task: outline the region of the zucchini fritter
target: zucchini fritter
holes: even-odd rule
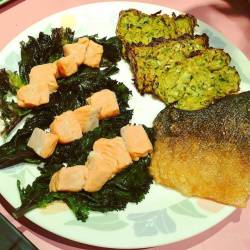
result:
[[[116,32],[117,36],[121,39],[124,47],[128,46],[132,44],[142,44],[146,45],[150,43],[155,39],[159,38],[174,39],[183,35],[188,34],[193,35],[195,27],[197,24],[196,18],[190,15],[183,15],[175,16],[173,12],[172,17],[166,14],[159,15],[160,12],[150,15],[144,13],[140,11],[133,9],[129,9],[120,12]]]
[[[206,49],[208,46],[208,37],[204,34],[202,35],[197,35],[193,37],[189,35],[186,35],[180,38],[173,40],[160,39],[148,45],[135,46],[131,46],[128,51],[127,55],[134,74],[135,83],[140,93],[148,93],[152,92],[155,86],[154,85],[157,81],[157,76],[165,72],[166,69],[169,69],[180,63],[185,59],[190,56],[194,53]]]
[[[155,70],[157,86],[154,90],[155,94],[166,103],[174,103],[175,107],[186,110],[196,110],[204,108],[215,101],[215,100],[238,91],[240,82],[240,78],[238,73],[234,67],[229,66],[230,60],[230,56],[221,49],[216,49],[210,48],[195,56],[184,60],[180,64],[167,70]]]
[[[231,60],[230,56],[221,49],[207,48],[208,44],[205,34],[204,36],[186,37],[181,39],[164,41],[145,46],[135,46],[130,49],[128,53],[128,57],[130,61],[134,75],[136,85],[140,93],[152,92],[167,104],[171,103],[175,103],[175,107],[186,110],[196,110],[204,108],[215,101],[229,94],[235,93],[239,90],[240,78],[238,73],[234,67],[228,66]]]
[[[196,196],[210,199],[219,202],[239,207],[245,207],[250,190],[250,91],[236,95],[228,96],[205,109],[196,111],[187,111],[174,108],[173,105],[167,107],[162,111],[158,115],[154,122],[154,129],[156,133],[156,139],[155,148],[151,163],[150,170],[156,182],[175,189],[189,196]]]

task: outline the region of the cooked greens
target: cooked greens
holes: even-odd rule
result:
[[[50,193],[48,187],[52,174],[61,167],[61,165],[53,166],[48,165],[41,169],[42,174],[34,182],[31,186],[27,186],[24,190],[20,186],[20,182],[18,182],[22,206],[16,210],[13,214],[17,218],[23,215],[27,212],[35,208],[44,207],[54,200],[63,200],[71,209],[74,213],[77,219],[82,221],[86,221],[90,210],[95,211],[106,212],[116,210],[121,210],[125,208],[128,202],[132,202],[136,203],[140,202],[148,191],[151,183],[152,183],[152,179],[148,172],[147,168],[150,163],[150,157],[145,158],[142,158],[118,174],[112,179],[106,183],[100,191],[94,193],[90,193],[83,191],[75,193],[63,192]]]
[[[25,84],[23,82],[17,73],[5,70],[6,69],[0,69],[0,104],[1,110],[0,117],[4,122],[4,127],[1,129],[0,134],[5,134],[10,132],[17,124],[29,111],[25,110],[19,108],[16,103],[13,99],[13,97],[16,93],[16,90]]]
[[[41,174],[34,182],[31,186],[21,189],[19,184],[20,193],[22,201],[22,206],[13,213],[17,217],[21,216],[32,209],[45,206],[49,203],[55,200],[63,200],[72,210],[78,219],[84,221],[88,218],[88,211],[92,210],[104,212],[113,210],[124,209],[128,202],[138,202],[142,200],[147,192],[152,181],[147,168],[150,162],[150,157],[144,158],[134,163],[111,180],[99,191],[94,193],[90,193],[83,191],[76,193],[59,192],[53,193],[49,193],[49,183],[53,174],[61,168],[63,163],[67,163],[69,166],[83,164],[86,160],[89,153],[92,149],[93,143],[99,138],[103,137],[108,138],[112,138],[120,135],[120,128],[128,123],[132,116],[132,111],[128,109],[128,100],[130,92],[124,85],[108,78],[101,76],[99,71],[100,82],[87,80],[83,85],[73,82],[68,85],[80,86],[78,97],[85,94],[97,91],[105,87],[110,89],[116,92],[117,98],[120,106],[121,114],[114,118],[101,121],[100,126],[93,131],[87,133],[80,139],[68,144],[62,145],[58,145],[54,153],[51,157],[44,161],[45,166],[40,168]],[[63,108],[58,102],[56,105],[50,104],[55,107],[55,112],[61,112]],[[68,86],[65,82],[55,95],[64,89],[63,93],[69,93],[68,89],[63,87]],[[74,107],[78,107],[78,104],[85,102],[85,98],[78,103],[73,101]],[[153,138],[152,129],[147,129],[150,138]],[[38,159],[37,156],[28,158],[33,160]],[[63,101],[59,94],[58,99]],[[74,100],[77,99],[77,96],[73,96]],[[64,104],[66,109],[68,104]]]
[[[18,130],[11,140],[0,147],[0,169],[22,162],[42,163],[43,167],[39,167],[41,174],[32,184],[22,188],[19,180],[17,184],[22,204],[14,213],[16,218],[35,208],[44,207],[54,200],[63,200],[71,209],[79,220],[86,221],[90,210],[104,212],[115,210],[124,209],[128,202],[138,202],[142,200],[149,189],[152,179],[147,169],[150,163],[150,156],[140,159],[108,181],[100,191],[93,193],[83,191],[75,193],[65,192],[49,192],[49,183],[52,175],[62,167],[65,163],[69,166],[84,164],[95,141],[101,137],[110,138],[120,135],[120,128],[128,124],[132,117],[133,111],[128,108],[128,101],[131,93],[127,87],[123,84],[111,79],[110,76],[118,72],[116,64],[121,58],[121,43],[117,37],[99,39],[95,36],[89,36],[89,38],[104,46],[104,52],[100,70],[81,65],[78,72],[70,77],[58,79],[59,88],[56,93],[51,94],[49,103],[33,109],[19,109],[14,101],[6,111],[15,110],[14,117],[17,122],[28,113],[24,127]],[[85,135],[80,139],[68,144],[59,144],[51,157],[42,159],[27,147],[27,142],[34,128],[38,127],[42,129],[48,128],[54,117],[68,110],[73,110],[86,104],[86,97],[102,89],[109,89],[115,92],[120,108],[120,115],[113,118],[100,121],[100,126]],[[41,32],[37,38],[29,37],[28,42],[21,42],[21,60],[19,64],[19,74],[0,70],[0,90],[1,104],[6,104],[5,96],[9,94],[15,95],[17,89],[29,81],[29,71],[33,66],[54,61],[63,55],[63,45],[77,40],[71,29],[53,29],[51,35],[47,35]],[[152,129],[145,128],[152,142],[154,141],[154,135]],[[4,106],[1,114],[6,117]]]
[[[53,62],[63,56],[63,46],[67,43],[72,43],[74,36],[74,32],[67,28],[66,29],[60,28],[52,29],[51,35],[44,34],[43,32],[40,32],[38,38],[35,38],[29,35],[29,39],[27,42],[21,41],[21,59],[19,63],[19,73],[23,80],[28,83],[29,81],[29,73],[32,67],[37,65],[46,63]]]

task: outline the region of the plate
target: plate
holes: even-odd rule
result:
[[[71,240],[91,245],[114,248],[138,248],[158,246],[179,241],[198,234],[210,228],[223,220],[233,212],[235,208],[200,199],[183,197],[179,192],[154,184],[142,202],[137,205],[130,203],[124,211],[104,213],[92,212],[86,224],[77,220],[64,203],[58,202],[43,209],[36,209],[26,214],[27,218],[39,226],[53,233]],[[165,7],[149,4],[130,2],[105,2],[85,5],[55,14],[33,25],[16,37],[1,51],[0,66],[16,71],[20,57],[19,41],[27,39],[28,34],[35,36],[41,31],[49,33],[52,27],[68,26],[76,31],[75,36],[87,34],[97,34],[101,37],[114,35],[119,12],[124,9],[135,8],[151,14],[161,9],[165,13],[171,14],[173,11],[178,14],[179,12]],[[148,95],[140,96],[132,84],[132,75],[127,62],[121,61],[119,65],[120,71],[114,78],[125,83],[134,93],[129,105],[135,110],[132,122],[141,123],[151,126],[153,120],[160,110],[164,108],[164,104]],[[16,184],[17,178],[25,185],[31,183],[38,174],[36,167],[30,164],[21,164],[0,171],[0,193],[12,206],[17,207],[21,204]],[[232,56],[232,65],[235,65],[242,79],[241,92],[250,89],[247,73],[250,67],[250,63],[240,50],[225,39],[222,35],[206,24],[199,21],[198,33],[204,32],[208,34],[211,46],[222,48]]]

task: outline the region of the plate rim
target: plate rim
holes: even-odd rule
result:
[[[171,8],[166,5],[161,5],[159,4],[134,1],[124,1],[120,2],[110,1],[104,1],[100,2],[94,2],[90,3],[82,4],[72,7],[56,12],[44,17],[25,28],[5,44],[0,50],[0,54],[8,48],[9,44],[18,40],[20,41],[20,37],[24,36],[25,33],[29,30],[42,23],[44,20],[59,16],[78,9],[82,7],[90,5],[109,4],[113,3],[124,4],[128,5],[131,4],[138,4],[157,7],[162,8],[166,8],[170,11],[177,13],[184,13],[184,12]],[[231,211],[227,211],[223,217],[223,219],[219,219],[211,226],[202,230],[195,234],[182,238],[182,239],[170,241],[167,243],[152,244],[134,247],[135,246],[127,247],[119,247],[119,249],[135,249],[149,247],[154,247],[173,244],[181,242],[191,238],[196,237],[213,228],[224,222],[226,220],[238,210],[237,208],[231,207],[232,209]],[[37,228],[41,228],[47,232],[67,240],[80,244],[92,246],[111,248],[114,248],[114,246],[102,245],[101,244],[85,243],[66,237],[51,231],[42,226],[35,223],[29,217],[25,215],[25,219],[36,226]],[[243,56],[249,61],[246,55],[233,43],[224,36],[224,34],[212,26],[198,19],[199,22],[209,26],[210,30],[219,34],[224,37],[229,45],[237,49],[241,54]],[[15,207],[0,193],[0,198],[2,198],[13,208]]]

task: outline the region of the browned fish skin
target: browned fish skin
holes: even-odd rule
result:
[[[175,189],[186,195],[202,197],[239,207],[245,207],[250,190],[250,91],[236,95],[228,96],[205,109],[196,111],[190,111],[178,110],[171,106],[166,107],[156,118],[154,124],[156,135],[155,151],[151,163],[150,170],[156,182]]]

